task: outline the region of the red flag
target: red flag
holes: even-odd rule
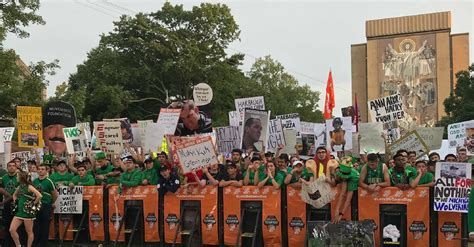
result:
[[[355,114],[355,118],[356,132],[358,132],[359,115],[358,104],[357,99],[357,95],[355,92],[355,107],[354,105],[355,111],[354,109],[355,113],[353,114]]]
[[[327,83],[326,92],[325,104],[324,111],[324,119],[330,119],[332,116],[332,112],[335,106],[334,89],[332,75],[332,71],[330,70]]]

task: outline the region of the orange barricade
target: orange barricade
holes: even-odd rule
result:
[[[288,238],[288,246],[292,247],[293,246],[297,247],[304,246],[306,234],[306,203],[302,200],[300,194],[302,189],[296,189],[290,186],[287,186],[287,206]]]
[[[200,201],[201,205],[201,218],[202,240],[202,244],[211,245],[219,245],[218,230],[218,209],[217,205],[218,199],[218,186],[208,186],[201,188],[194,186],[187,189],[180,188],[176,193],[167,193],[164,197],[164,234],[166,243],[172,243],[174,239],[181,214],[181,201]],[[178,237],[175,243],[181,243],[180,237]]]
[[[429,247],[430,219],[429,188],[427,187],[420,187],[413,189],[403,191],[395,187],[389,187],[373,193],[370,193],[363,189],[359,189],[358,208],[359,206],[359,220],[371,219],[375,221],[377,228],[375,235],[376,246],[380,246],[381,238],[380,240],[381,231],[383,231],[383,226],[380,226],[380,205],[389,204],[397,204],[406,205],[407,210],[406,215],[407,219],[406,223],[407,242],[407,246]]]
[[[120,220],[121,220],[125,213],[124,207],[125,201],[135,200],[136,201],[143,201],[143,215],[145,224],[144,231],[144,242],[159,242],[158,225],[158,193],[156,187],[152,185],[148,186],[141,186],[125,189],[122,192],[120,196],[118,193],[118,186],[114,185],[109,188],[109,233],[111,241],[115,240]],[[124,226],[123,225],[118,241],[125,241]],[[117,196],[117,200],[113,199]]]
[[[103,186],[84,186],[83,200],[89,202],[88,216],[90,241],[105,241],[104,226],[104,222],[105,216],[104,218],[103,195]]]
[[[241,201],[262,201],[262,222],[263,220],[262,226],[264,245],[267,246],[282,246],[281,215],[281,195],[280,190],[275,190],[270,186],[266,186],[260,189],[255,186],[245,186],[240,188],[230,187],[225,187],[223,190],[224,214],[224,244],[229,245],[235,245],[237,240],[239,229],[239,224],[241,220]]]
[[[58,226],[59,239],[63,239],[63,235],[66,228],[67,224],[69,224],[68,229],[69,230],[73,229],[74,225],[74,220],[72,215],[66,214],[58,214],[59,217]],[[65,236],[64,239],[65,240],[69,240],[67,241],[73,240],[74,235],[72,231],[68,231]]]
[[[454,212],[446,212],[438,211],[438,232],[437,230],[438,237],[438,246],[447,247],[458,247],[462,245],[461,236],[461,218],[462,214]]]

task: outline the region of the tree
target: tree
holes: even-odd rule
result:
[[[0,42],[3,42],[5,40],[7,33],[11,33],[15,34],[20,38],[24,38],[29,37],[29,33],[22,28],[33,24],[40,24],[42,25],[46,23],[41,17],[35,13],[39,10],[40,4],[39,0],[18,1],[14,1],[3,1],[7,3],[0,4],[0,17],[1,21],[0,28]]]

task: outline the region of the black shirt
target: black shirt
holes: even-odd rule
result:
[[[180,186],[180,181],[178,176],[173,172],[171,172],[170,175],[169,179],[165,179],[161,174],[158,176],[158,181],[157,188],[159,192],[160,195],[165,195],[168,191],[174,193],[175,193]]]

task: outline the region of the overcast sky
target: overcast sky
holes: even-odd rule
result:
[[[336,1],[220,1],[228,5],[241,30],[240,41],[230,44],[229,53],[241,52],[247,54],[243,68],[246,72],[257,57],[269,55],[283,64],[286,69],[302,83],[310,85],[313,89],[322,92],[318,109],[323,109],[325,87],[329,69],[333,70],[336,104],[335,115],[340,116],[340,108],[351,105],[351,67],[350,44],[365,43],[365,20],[446,11],[452,11],[452,33],[470,33],[470,63],[474,61],[473,37],[474,33],[474,4],[470,1],[450,1]],[[39,14],[46,20],[46,25],[29,27],[30,38],[21,40],[13,36],[8,37],[5,47],[15,49],[22,59],[27,63],[43,60],[48,62],[59,58],[61,68],[57,70],[57,74],[49,78],[48,96],[53,96],[57,85],[67,80],[70,74],[76,72],[76,66],[84,61],[88,52],[98,45],[100,34],[113,30],[113,21],[117,20],[121,14],[133,15],[138,12],[153,12],[161,8],[165,0],[135,0],[131,1],[101,0],[42,0]],[[189,9],[200,1],[170,1],[174,3],[184,4]]]

